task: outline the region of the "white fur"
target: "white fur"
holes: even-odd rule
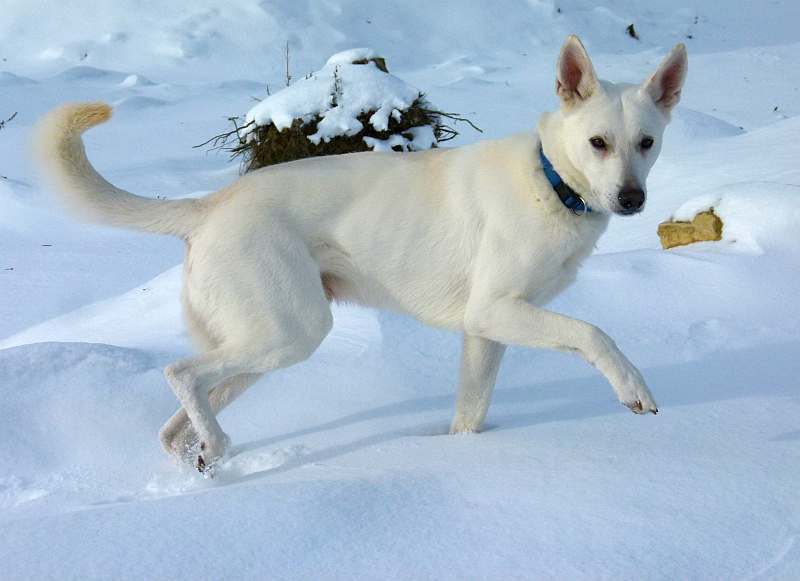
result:
[[[188,328],[203,353],[168,366],[164,373],[183,407],[161,430],[162,443],[173,455],[186,455],[202,469],[226,453],[227,439],[214,415],[267,371],[301,362],[312,354],[332,327],[331,298],[407,313],[428,324],[464,332],[461,383],[452,432],[478,431],[486,413],[505,344],[575,351],[605,374],[621,401],[638,414],[658,410],[640,374],[605,333],[590,324],[542,309],[543,305],[572,282],[578,267],[606,228],[610,213],[619,211],[616,193],[630,181],[642,185],[657,155],[663,130],[679,95],[686,68],[686,50],[679,44],[644,86],[622,86],[598,81],[579,39],[570,36],[559,59],[557,87],[562,109],[542,116],[538,131],[460,148],[411,153],[366,153],[308,159],[255,171],[202,200],[169,202],[145,199],[117,189],[98,175],[86,159],[79,133],[108,118],[111,109],[102,104],[67,105],[49,114],[42,122],[37,141],[41,164],[67,202],[93,221],[181,236],[186,242],[183,301]],[[538,152],[541,143],[558,172],[596,211],[579,218],[562,205],[541,170]],[[587,139],[601,133],[611,144],[600,156]],[[643,133],[657,141],[649,153],[636,149]]]

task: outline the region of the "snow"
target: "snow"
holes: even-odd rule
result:
[[[368,61],[375,58],[379,58],[380,56],[374,49],[368,48],[354,48],[336,53],[327,60],[326,65],[328,66],[347,65],[363,60]]]
[[[357,116],[374,110],[368,121],[376,131],[387,131],[390,115],[399,118],[420,96],[420,92],[393,75],[382,72],[374,63],[351,64],[355,61],[373,57],[376,53],[370,49],[352,49],[332,55],[321,70],[312,73],[264,99],[250,110],[245,117],[246,123],[254,122],[258,126],[273,124],[279,131],[290,127],[296,118],[308,122],[320,116],[316,132],[307,138],[315,144],[329,141],[334,137],[355,135],[364,128]],[[403,140],[401,144],[417,144],[426,140]],[[377,140],[366,141],[370,146]]]
[[[0,131],[0,407],[0,579],[171,578],[346,579],[800,579],[800,435],[797,363],[800,347],[798,280],[800,68],[799,4],[788,0],[767,3],[618,0],[553,2],[341,2],[337,0],[158,3],[128,0],[105,4],[38,0],[5,6],[0,32],[9,48],[0,58],[0,118],[19,114]],[[224,155],[191,147],[226,128],[228,119],[283,83],[282,47],[289,40],[294,86],[331,55],[354,46],[373,46],[397,74],[443,109],[471,117],[486,135],[463,130],[453,145],[527,129],[554,102],[552,74],[559,45],[568,32],[581,34],[602,77],[620,81],[642,81],[676,41],[688,43],[690,76],[648,185],[648,208],[637,218],[616,218],[575,281],[550,307],[602,326],[642,370],[660,405],[658,417],[637,417],[618,405],[605,381],[591,368],[567,354],[509,349],[484,433],[446,437],[454,400],[460,339],[402,317],[351,307],[336,308],[334,330],[309,362],[267,376],[220,416],[236,452],[211,481],[173,465],[161,452],[156,431],[177,407],[160,369],[190,352],[178,301],[182,245],[179,241],[73,223],[39,187],[25,148],[32,125],[43,112],[64,101],[103,99],[119,105],[112,122],[85,135],[90,157],[109,180],[140,195],[200,196],[236,179],[238,167]],[[723,240],[661,251],[655,227],[668,218],[688,219],[711,206],[724,221]],[[318,105],[332,85],[319,78]],[[635,21],[640,42],[623,33]],[[351,65],[352,70],[377,71],[373,65]]]
[[[426,125],[425,126],[413,127],[403,133],[412,135],[410,139],[402,134],[391,135],[388,139],[384,140],[368,137],[363,138],[366,144],[374,151],[380,151],[385,152],[397,150],[392,148],[399,147],[404,151],[417,151],[432,148],[437,142],[433,127]]]

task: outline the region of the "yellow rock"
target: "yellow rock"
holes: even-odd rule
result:
[[[721,240],[723,225],[722,220],[711,210],[699,213],[691,222],[683,222],[669,221],[663,222],[657,227],[662,247],[666,249],[678,246],[704,241],[717,241]]]

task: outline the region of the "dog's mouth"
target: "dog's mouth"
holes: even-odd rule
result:
[[[630,216],[638,214],[642,212],[645,206],[643,206],[636,208],[630,208],[628,209],[620,207],[615,208],[614,213],[621,216]]]

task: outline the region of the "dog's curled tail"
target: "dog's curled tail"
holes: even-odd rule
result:
[[[50,188],[60,195],[61,201],[80,218],[91,222],[186,238],[200,222],[204,201],[192,199],[163,200],[138,196],[117,188],[106,180],[96,171],[87,158],[81,136],[84,131],[111,118],[112,108],[104,102],[66,104],[50,112],[39,122],[34,138],[34,153],[37,158],[44,177]]]

